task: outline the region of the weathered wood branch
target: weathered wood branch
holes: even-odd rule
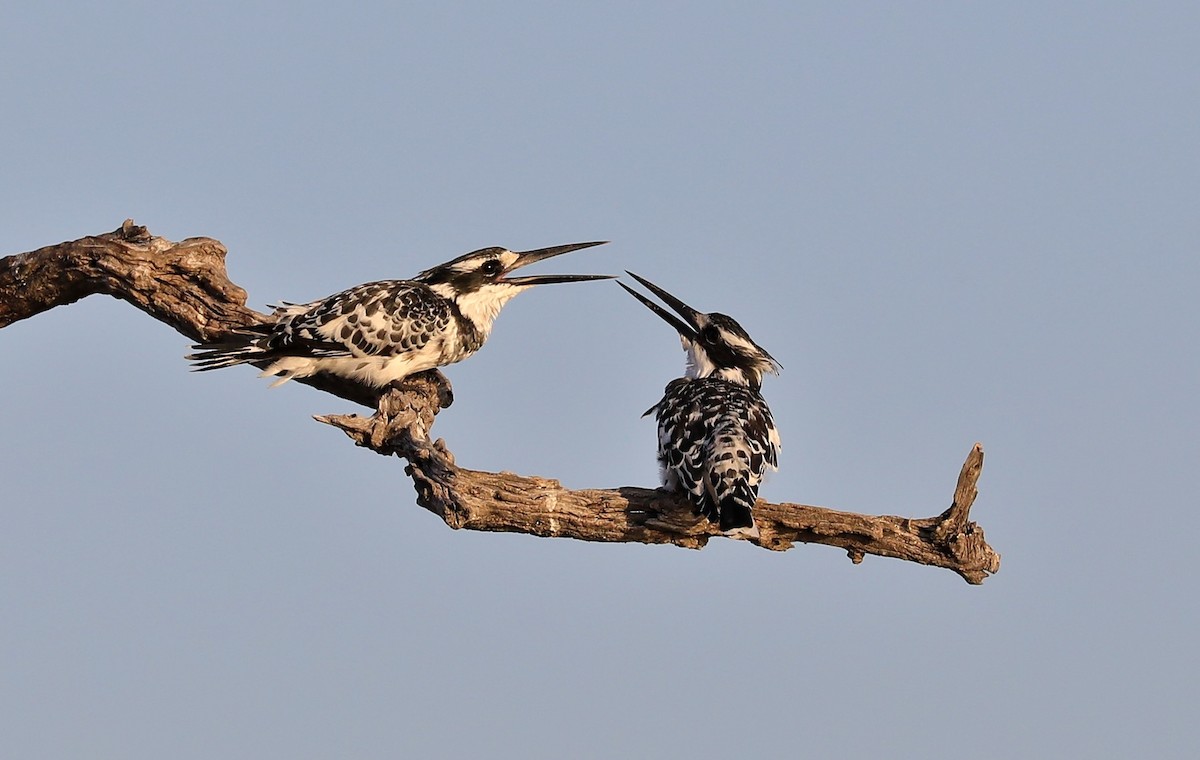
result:
[[[459,467],[442,440],[432,441],[429,434],[438,411],[451,403],[449,384],[437,370],[407,377],[401,386],[384,393],[328,377],[307,378],[306,384],[375,409],[372,416],[330,415],[315,418],[343,430],[355,443],[384,455],[404,457],[421,506],[442,518],[450,527],[609,542],[635,542],[701,548],[720,530],[693,515],[687,503],[661,490],[632,487],[572,490],[549,478],[477,471]],[[0,259],[0,327],[99,292],[125,300],[193,340],[211,340],[240,327],[268,322],[272,317],[245,307],[246,293],[227,278],[224,245],[210,238],[192,238],[175,243],[151,235],[128,220],[118,230]],[[787,550],[797,542],[826,544],[844,549],[857,565],[867,553],[951,569],[973,585],[999,570],[1000,557],[986,542],[982,529],[969,519],[984,458],[981,444],[975,444],[962,467],[951,506],[938,516],[920,519],[864,515],[799,504],[758,502],[754,511],[760,536],[752,542],[771,550]]]
[[[175,243],[150,235],[147,229],[127,221],[114,232],[87,237],[0,259],[0,328],[58,306],[68,304],[100,292],[127,301],[194,340],[207,340],[239,327],[268,319],[245,306],[246,292],[228,280],[224,262],[226,250],[220,242],[207,238],[191,238]]]
[[[189,238],[176,243],[150,234],[146,228],[127,220],[116,231],[40,248],[31,252],[0,258],[0,328],[58,306],[67,305],[93,294],[106,294],[130,303],[193,340],[209,341],[245,326],[271,321],[271,317],[246,307],[247,292],[229,280],[225,264],[226,248],[222,243],[207,237]],[[334,377],[318,376],[297,381],[374,409],[378,392]],[[449,405],[449,383],[444,383]]]

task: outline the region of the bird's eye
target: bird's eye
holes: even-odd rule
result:
[[[719,331],[714,325],[707,326],[701,331],[700,336],[701,340],[706,343],[712,344],[717,342],[719,337]]]
[[[484,262],[481,268],[482,273],[489,275],[496,275],[501,271],[502,267],[501,262],[496,259],[491,259],[485,262]]]

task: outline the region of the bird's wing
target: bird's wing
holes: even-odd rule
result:
[[[751,470],[756,478],[761,478],[767,465],[778,470],[778,452],[781,446],[780,436],[769,408],[763,399],[756,393],[749,393],[745,410],[743,428],[745,441],[750,451]]]
[[[768,466],[777,469],[780,438],[768,406],[758,393],[747,388],[718,381],[689,381],[681,378],[668,385],[663,399],[657,407],[659,427],[659,459],[673,471],[686,490],[702,498],[706,474],[719,462],[737,460],[745,463],[749,484],[757,485]]]
[[[658,456],[663,465],[671,470],[685,490],[698,499],[704,498],[705,444],[711,433],[713,419],[705,413],[702,394],[696,392],[698,388],[693,381],[680,377],[668,384],[663,399],[655,406],[659,437]]]
[[[454,316],[448,303],[423,284],[402,280],[390,280],[363,284],[310,304],[281,306],[277,311],[281,316],[268,341],[268,348],[283,353],[296,353],[318,356],[394,356],[423,348],[435,335],[445,330]]]

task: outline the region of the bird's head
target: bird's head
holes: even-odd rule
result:
[[[471,252],[420,273],[414,280],[425,284],[438,294],[453,301],[464,315],[486,336],[499,312],[508,301],[520,292],[536,285],[604,279],[613,279],[607,275],[539,275],[512,277],[509,273],[534,263],[569,252],[600,245],[606,241],[562,245],[518,253],[501,247],[490,247]]]
[[[623,283],[619,283],[624,289],[677,330],[688,357],[687,372],[689,377],[699,378],[714,376],[759,389],[764,373],[778,374],[781,366],[767,351],[753,341],[745,330],[732,317],[719,313],[704,313],[695,310],[658,286],[631,272],[626,272],[677,312],[679,318]]]
[[[500,247],[485,248],[468,253],[418,274],[414,279],[429,286],[441,295],[456,301],[477,294],[482,297],[499,298],[504,302],[520,291],[536,285],[604,279],[613,279],[607,275],[538,275],[514,277],[508,276],[514,271],[543,260],[566,253],[603,244],[606,241],[599,241],[563,245],[523,252],[516,252]]]

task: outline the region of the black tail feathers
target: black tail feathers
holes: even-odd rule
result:
[[[194,363],[193,371],[204,371],[222,368],[248,362],[261,357],[262,351],[255,345],[262,337],[262,333],[252,327],[226,334],[214,342],[192,345],[196,352],[185,356],[186,359]]]
[[[757,488],[742,480],[737,480],[721,482],[714,474],[710,474],[706,489],[699,499],[694,500],[697,512],[712,522],[717,522],[723,532],[741,529],[754,529],[752,510],[757,498]]]
[[[723,532],[737,529],[754,527],[754,520],[752,514],[752,508],[756,501],[756,494],[750,485],[740,480],[719,504],[719,525]]]

